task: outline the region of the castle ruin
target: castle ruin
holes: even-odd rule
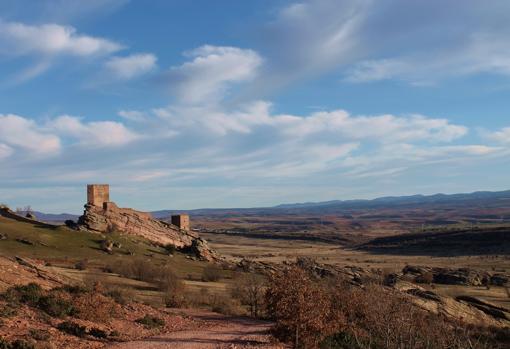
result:
[[[103,204],[110,201],[109,196],[109,184],[88,184],[87,187],[87,204],[92,205],[99,207],[103,207]]]
[[[83,229],[98,232],[105,234],[116,232],[139,236],[145,238],[158,244],[164,246],[171,244],[180,249],[190,251],[195,254],[200,258],[206,260],[214,260],[218,258],[215,252],[209,248],[206,241],[199,237],[197,233],[190,231],[190,220],[188,214],[180,214],[171,216],[170,222],[154,219],[150,213],[138,211],[130,208],[119,208],[114,202],[110,201],[109,188],[109,184],[89,184],[87,187],[87,202],[84,213],[79,219],[77,225],[78,229]]]

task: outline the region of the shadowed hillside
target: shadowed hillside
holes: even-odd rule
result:
[[[510,255],[510,227],[501,227],[497,228],[478,228],[467,230],[457,230],[449,231],[445,230],[420,233],[415,233],[383,237],[374,239],[360,246],[359,249],[366,250],[374,253],[387,254],[410,255],[454,256],[485,255]]]

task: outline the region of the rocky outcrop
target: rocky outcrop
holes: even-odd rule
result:
[[[435,314],[440,314],[448,318],[462,321],[470,324],[477,325],[501,327],[508,327],[510,324],[510,313],[508,309],[486,302],[474,297],[464,296],[460,296],[455,298],[439,295],[433,292],[405,282],[399,282],[394,288],[408,295],[411,302],[425,310]]]
[[[510,275],[502,274],[498,273],[496,274],[495,274],[490,277],[490,281],[491,285],[500,286],[510,286]]]
[[[39,221],[34,218],[30,218],[27,216],[19,215],[15,212],[11,210],[6,206],[2,205],[0,205],[0,216],[1,216],[18,221],[26,223],[36,224],[42,227],[52,228],[56,228],[57,226],[58,225],[50,224],[45,222]],[[34,216],[32,215],[32,217],[36,217]]]
[[[490,284],[504,286],[508,281],[508,275],[498,274],[490,275],[490,273],[480,271],[468,268],[460,268],[456,269],[450,268],[435,268],[416,266],[406,266],[402,271],[404,275],[411,275],[415,277],[417,281],[428,278],[430,275],[430,282],[438,284],[458,285],[467,286],[478,286]]]
[[[78,219],[77,229],[82,229],[99,232],[105,234],[116,232],[142,237],[162,246],[172,245],[181,250],[193,253],[200,259],[210,261],[217,259],[218,257],[215,252],[208,247],[207,242],[199,237],[196,233],[186,230],[179,229],[178,227],[168,223],[154,219],[149,213],[142,212],[127,208],[119,208],[114,202],[106,202],[102,207],[86,204],[84,214]]]

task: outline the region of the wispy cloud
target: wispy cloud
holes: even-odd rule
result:
[[[21,148],[40,155],[52,155],[59,152],[61,147],[60,139],[55,135],[38,126],[33,120],[27,119],[17,115],[9,114],[6,115],[0,114],[0,142],[5,143],[9,148],[4,147],[4,151],[13,147]]]
[[[77,140],[80,144],[94,148],[99,148],[113,146],[120,146],[125,145],[139,138],[139,135],[125,127],[122,123],[110,121],[100,121],[84,123],[77,117],[67,115],[63,115],[51,121],[48,125],[51,129],[57,132],[64,137],[69,136]]]
[[[124,80],[131,79],[147,73],[156,68],[157,57],[153,54],[145,53],[140,54],[134,54],[124,57],[112,57],[105,63],[105,67],[112,73],[114,77]]]
[[[15,79],[19,83],[35,77],[43,73],[50,68],[54,61],[59,57],[65,56],[72,57],[92,57],[108,55],[122,49],[123,45],[107,39],[80,34],[79,35],[74,27],[55,24],[30,25],[18,22],[7,22],[0,20],[0,56],[13,57],[25,56],[32,57],[38,62],[21,72]]]
[[[243,49],[235,47],[223,47],[206,45],[186,53],[186,57],[193,58],[180,66],[172,67],[161,79],[167,87],[176,97],[178,102],[189,104],[202,104],[216,101],[223,98],[233,84],[239,83],[251,80],[255,75],[257,70],[262,63],[262,59],[255,51],[247,49]]]

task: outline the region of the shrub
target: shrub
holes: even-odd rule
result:
[[[140,318],[134,321],[143,325],[147,328],[151,329],[155,328],[162,327],[165,325],[165,321],[163,319],[153,316],[147,314],[142,318]]]
[[[211,299],[211,310],[218,313],[228,315],[237,315],[240,313],[239,304],[234,301],[231,297],[216,296]]]
[[[87,293],[89,290],[87,288],[80,285],[67,285],[59,287],[53,289],[52,291],[61,291],[66,292],[72,295],[78,295]]]
[[[38,329],[31,329],[29,332],[30,335],[33,339],[41,341],[47,341],[51,337],[50,333],[46,330]]]
[[[137,259],[127,263],[122,263],[118,262],[109,266],[108,269],[125,277],[156,284],[161,291],[168,292],[176,292],[184,289],[184,285],[170,266],[155,266],[153,263],[143,259]]]
[[[39,300],[43,293],[43,291],[40,285],[36,283],[30,283],[26,285],[15,286],[8,289],[4,295],[4,299],[10,302],[15,303],[22,303],[32,305],[36,304]]]
[[[134,296],[132,291],[128,289],[124,288],[117,287],[110,289],[106,292],[106,296],[110,297],[111,298],[117,303],[123,305],[125,305],[133,301]]]
[[[296,266],[275,274],[270,278],[266,298],[268,315],[277,322],[273,330],[276,337],[288,342],[293,342],[296,348],[316,348],[319,342],[325,337],[335,332],[341,324],[340,319],[336,318],[336,314],[333,310],[333,302],[326,292],[325,288],[320,285],[306,272]]]
[[[362,349],[362,347],[357,343],[355,338],[349,333],[345,332],[339,332],[327,337],[320,343],[319,347],[322,349]]]
[[[173,293],[182,292],[184,289],[184,284],[170,267],[163,267],[159,270],[158,283],[159,289],[166,292]]]
[[[116,315],[117,311],[117,306],[112,299],[96,292],[89,292],[89,293],[81,295],[75,298],[73,302],[73,306],[76,311],[76,316],[82,319],[103,323],[106,323],[110,321],[112,317]]]
[[[221,270],[217,265],[213,264],[210,264],[204,268],[202,275],[202,281],[207,282],[215,282],[221,279]]]
[[[87,332],[85,327],[71,321],[64,321],[57,326],[57,328],[61,331],[71,335],[83,338],[87,335]]]
[[[16,315],[17,313],[16,304],[9,303],[0,308],[0,318],[8,318]]]
[[[103,339],[108,337],[108,333],[100,329],[94,327],[89,330],[88,334],[96,338],[100,338]]]
[[[240,277],[235,283],[231,291],[232,297],[239,300],[243,305],[247,305],[251,316],[256,317],[260,316],[263,309],[264,301],[264,294],[266,287],[265,280],[261,276],[254,274],[248,274]]]
[[[10,348],[13,349],[36,349],[35,345],[26,341],[22,340],[15,340],[15,341],[11,343]]]
[[[5,340],[4,339],[0,337],[0,349],[11,349],[11,347],[10,343]]]
[[[49,294],[51,295],[41,297],[37,303],[37,307],[45,312],[49,315],[54,317],[58,317],[60,318],[68,315],[72,315],[75,313],[75,309],[70,301],[63,298],[55,294]]]
[[[165,294],[164,298],[164,302],[166,306],[166,307],[173,308],[183,308],[189,305],[189,304],[188,300],[184,294],[172,292],[173,293],[169,293]]]
[[[78,261],[75,265],[75,268],[78,270],[86,270],[88,267],[88,260],[86,259]]]
[[[177,250],[176,246],[172,244],[168,244],[164,246],[164,248],[169,255],[174,255]]]

